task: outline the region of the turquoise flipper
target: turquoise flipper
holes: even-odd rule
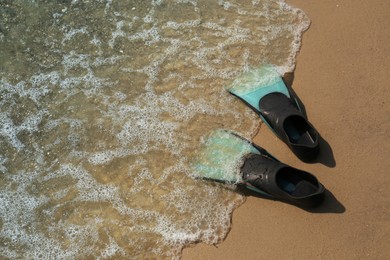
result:
[[[311,125],[306,116],[305,111],[301,109],[298,99],[294,92],[285,85],[281,77],[274,67],[270,65],[264,65],[258,68],[248,71],[233,81],[231,85],[225,88],[232,94],[237,97],[255,111],[259,115],[262,120],[274,133],[277,136],[288,145],[291,150],[302,160],[307,162],[315,159],[319,152],[319,135],[315,128]]]
[[[245,73],[236,79],[234,80],[232,84],[226,87],[227,90],[234,95],[240,98],[253,108],[255,110],[260,113],[259,102],[261,98],[270,93],[277,92],[283,93],[288,97],[290,97],[290,94],[280,75],[276,70],[274,66],[268,65],[263,65],[263,66]]]
[[[224,130],[217,130],[206,140],[203,148],[199,150],[197,155],[192,162],[192,169],[195,178],[215,181],[227,184],[233,184],[253,191],[264,197],[272,199],[283,200],[301,206],[308,207],[312,207],[320,204],[323,200],[324,188],[317,180],[314,176],[309,173],[294,168],[284,164],[279,161],[262,148],[254,144],[234,133]]]

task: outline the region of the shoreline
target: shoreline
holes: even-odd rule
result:
[[[310,122],[316,127],[323,139],[321,143],[321,153],[316,163],[308,164],[302,162],[263,124],[253,142],[263,147],[283,162],[290,165],[313,173],[328,190],[324,204],[313,210],[307,211],[282,202],[258,198],[248,193],[246,202],[233,212],[231,229],[224,242],[215,246],[202,244],[197,244],[183,249],[182,259],[316,259],[320,258],[341,259],[385,259],[390,258],[389,244],[390,222],[389,218],[390,208],[389,176],[390,162],[388,158],[390,151],[390,103],[388,70],[390,72],[390,33],[386,27],[390,20],[390,2],[383,0],[344,2],[333,0],[321,2],[298,0],[288,0],[287,3],[303,10],[311,20],[311,25],[303,35],[301,48],[297,58],[292,87],[304,104]]]

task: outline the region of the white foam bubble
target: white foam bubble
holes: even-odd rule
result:
[[[2,123],[2,127],[0,130],[0,134],[8,139],[12,146],[18,150],[22,149],[24,146],[24,144],[20,142],[21,141],[17,138],[18,128],[14,126],[13,122],[12,121],[7,114],[3,113],[1,113],[0,116],[0,120]]]
[[[7,169],[5,165],[9,159],[6,157],[2,155],[0,155],[0,174],[4,174],[7,170]]]
[[[181,3],[185,4],[189,3],[193,5],[193,6],[197,6],[197,0],[176,0],[176,3]]]
[[[89,34],[87,28],[88,27],[80,27],[82,28],[73,29],[63,28],[64,34],[63,40],[62,41],[63,46],[67,40],[68,41],[75,37],[78,34]]]
[[[174,21],[169,21],[166,23],[166,27],[171,28],[176,30],[180,29],[191,28],[199,26],[201,23],[201,19],[194,19],[196,20],[191,20],[180,23],[178,23]]]
[[[94,36],[92,40],[91,39],[90,43],[97,46],[101,46],[102,44],[101,40],[99,39],[95,36]]]
[[[70,69],[78,68],[78,67],[86,69],[90,68],[90,64],[89,60],[90,56],[86,54],[77,54],[76,52],[72,51],[70,54],[66,55],[63,56],[62,65],[64,66],[65,74],[67,74]]]
[[[110,241],[108,246],[103,250],[102,250],[101,254],[101,258],[99,256],[98,259],[99,259],[103,258],[104,259],[110,258],[115,256],[117,254],[126,255],[125,249],[124,251],[110,236]]]
[[[153,28],[142,30],[144,31],[135,34],[129,35],[128,38],[130,40],[142,40],[144,41],[146,45],[150,45],[154,43],[159,41],[160,39],[159,31],[157,27],[151,27]]]
[[[109,41],[109,45],[112,49],[114,46],[114,44],[117,37],[124,37],[125,35],[124,31],[121,29],[123,28],[125,24],[124,21],[118,21],[116,24],[116,31],[112,32],[112,37]]]
[[[190,233],[186,230],[180,230],[180,228],[176,227],[176,225],[167,218],[161,217],[158,220],[157,225],[154,229],[154,231],[162,235],[167,242],[168,240],[171,244],[178,245],[185,245],[185,244],[196,240],[199,236],[200,235],[196,233],[194,234]]]

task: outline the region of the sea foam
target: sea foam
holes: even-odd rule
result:
[[[215,129],[226,128],[236,131],[249,138],[259,123],[258,117],[240,102],[229,95],[223,88],[243,73],[264,63],[275,64],[279,74],[293,70],[302,32],[308,28],[309,21],[303,12],[280,1],[210,1],[200,0],[142,1],[138,2],[114,1],[85,2],[76,0],[69,2],[9,3],[4,8],[4,30],[0,33],[1,55],[3,59],[0,81],[0,239],[0,258],[54,259],[83,258],[103,259],[124,257],[134,259],[157,258],[179,258],[182,247],[198,242],[213,244],[221,242],[229,231],[231,212],[246,199],[231,187],[195,179],[190,166],[201,148],[202,140]]]

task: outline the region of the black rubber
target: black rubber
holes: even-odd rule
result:
[[[310,173],[294,168],[282,163],[273,157],[267,154],[264,154],[264,150],[262,148],[262,154],[249,153],[245,156],[241,171],[243,179],[247,187],[250,186],[254,187],[268,194],[273,198],[291,203],[303,207],[314,207],[319,205],[323,202],[325,189],[323,185]]]
[[[311,161],[319,154],[319,137],[318,133],[312,125],[308,121],[306,117],[297,106],[296,102],[292,100],[282,93],[277,92],[273,92],[262,97],[259,102],[260,113],[267,123],[274,131],[277,136],[288,145],[293,152],[303,161]]]

